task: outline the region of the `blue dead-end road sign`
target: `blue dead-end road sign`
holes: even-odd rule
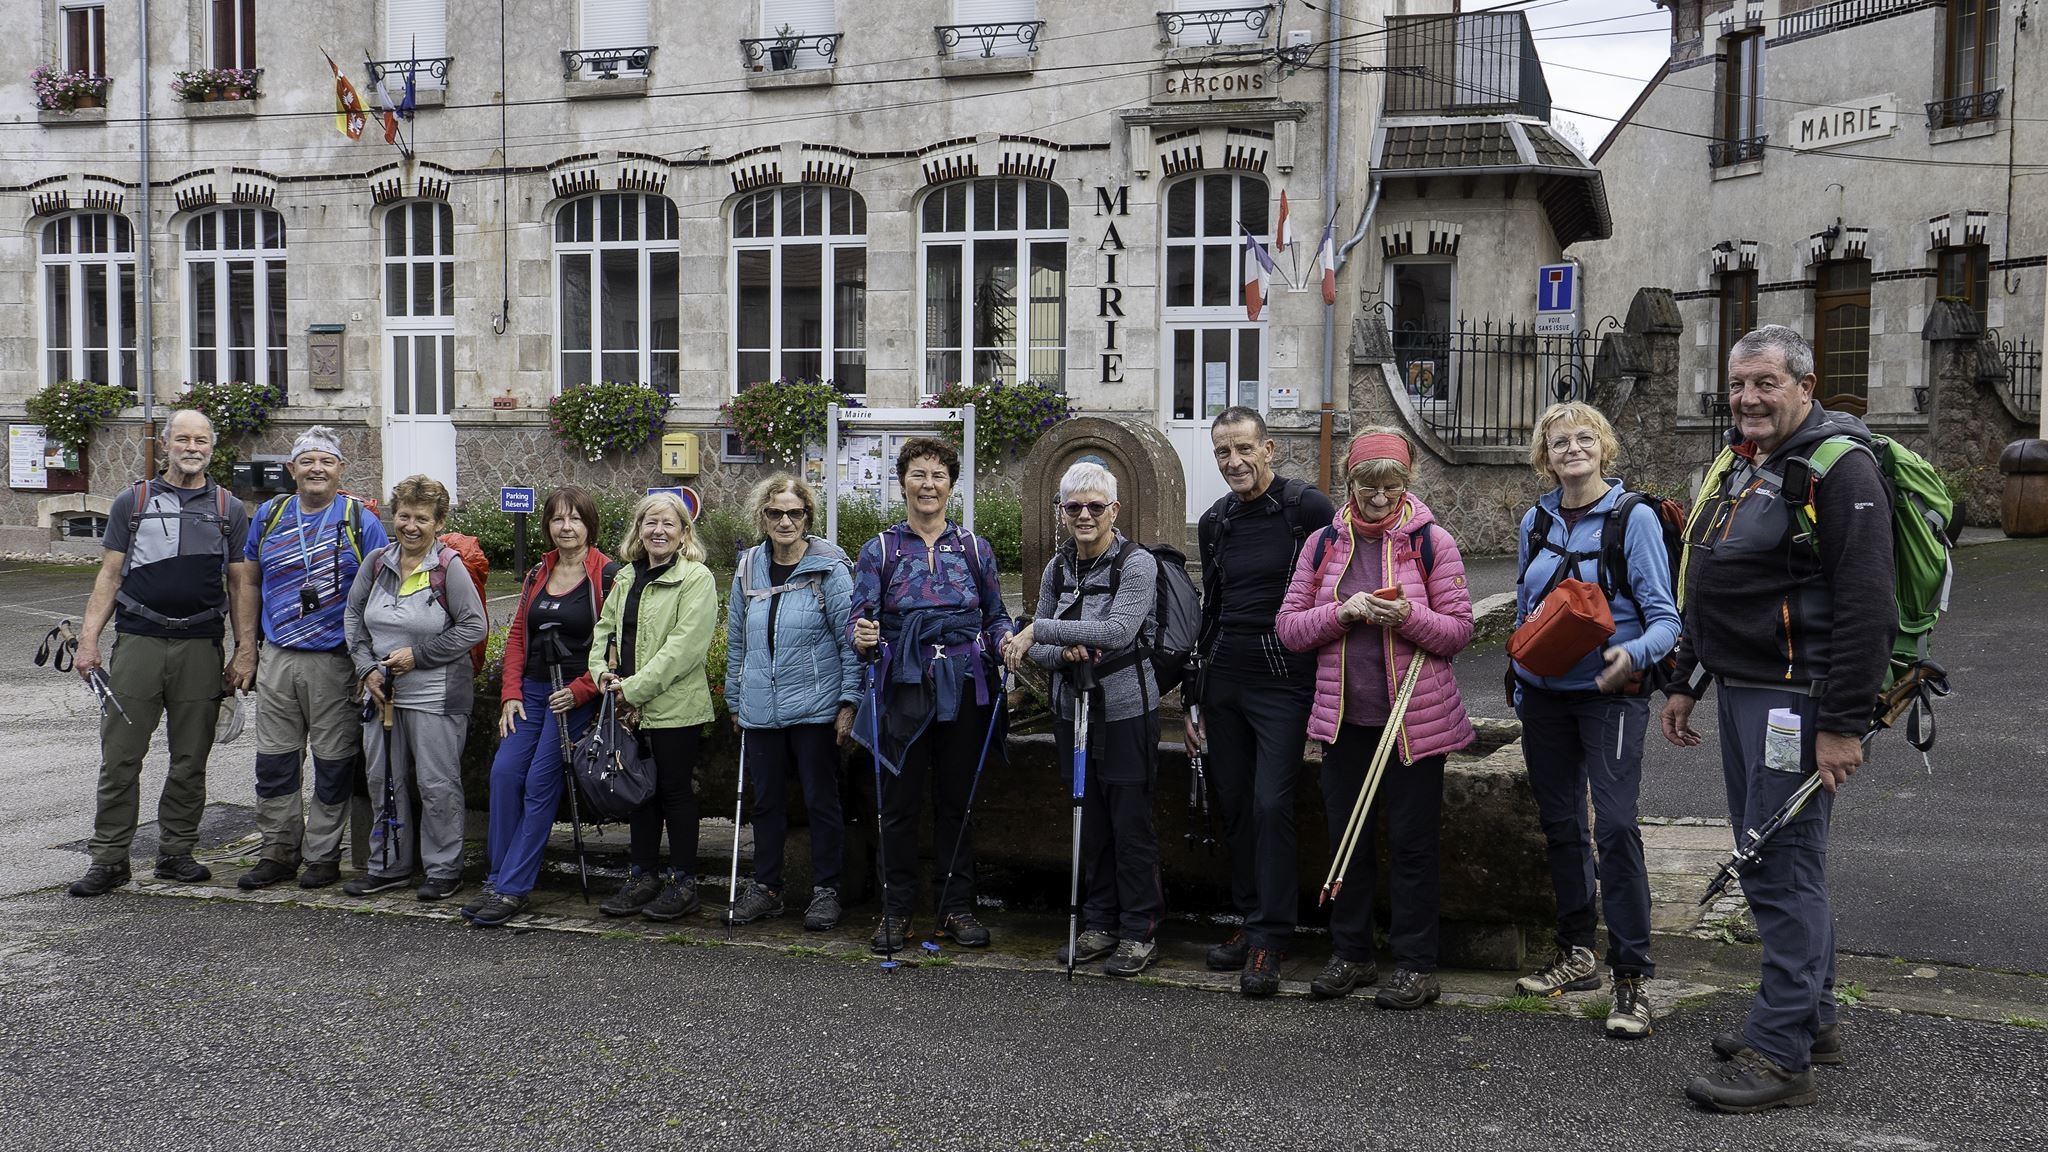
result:
[[[1542,265],[1538,271],[1537,312],[1577,312],[1578,308],[1576,265],[1569,263]]]
[[[506,513],[532,513],[536,511],[536,490],[532,487],[500,487],[500,511]]]

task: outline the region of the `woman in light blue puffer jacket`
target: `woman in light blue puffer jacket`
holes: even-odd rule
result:
[[[757,484],[748,503],[764,542],[742,554],[729,597],[726,699],[740,733],[754,805],[755,875],[727,913],[733,925],[781,915],[784,853],[787,825],[787,779],[792,763],[800,776],[810,819],[813,891],[805,915],[805,928],[822,932],[836,927],[841,914],[839,890],[845,836],[838,788],[839,746],[848,737],[860,692],[860,665],[846,641],[853,582],[846,554],[831,542],[807,532],[817,516],[816,494],[804,480],[780,472]]]

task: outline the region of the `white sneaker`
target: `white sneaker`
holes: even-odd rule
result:
[[[1613,1000],[1606,1022],[1606,1030],[1609,1037],[1617,1039],[1643,1039],[1653,1034],[1652,1011],[1644,991],[1642,976],[1615,978]]]
[[[1586,947],[1574,947],[1566,951],[1560,950],[1548,966],[1517,981],[1516,990],[1518,995],[1546,997],[1573,991],[1589,991],[1599,989],[1601,982],[1594,953]]]

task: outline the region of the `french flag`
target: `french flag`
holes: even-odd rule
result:
[[[1244,270],[1244,296],[1248,319],[1255,321],[1259,319],[1275,269],[1272,259],[1247,228],[1241,225],[1245,247]]]
[[[1321,268],[1322,294],[1326,305],[1334,305],[1336,301],[1336,282],[1337,272],[1333,232],[1335,219],[1334,215],[1327,221],[1319,243],[1318,256]]]
[[[1291,247],[1295,240],[1290,215],[1288,198],[1284,189],[1280,197],[1280,205],[1277,223],[1275,229],[1273,246],[1275,251],[1285,251]]]

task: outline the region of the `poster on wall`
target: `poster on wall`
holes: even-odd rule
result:
[[[1204,363],[1205,409],[1207,417],[1213,417],[1221,412],[1228,404],[1227,363],[1221,362]]]
[[[10,488],[46,490],[48,486],[48,446],[42,425],[10,424],[9,430]]]

